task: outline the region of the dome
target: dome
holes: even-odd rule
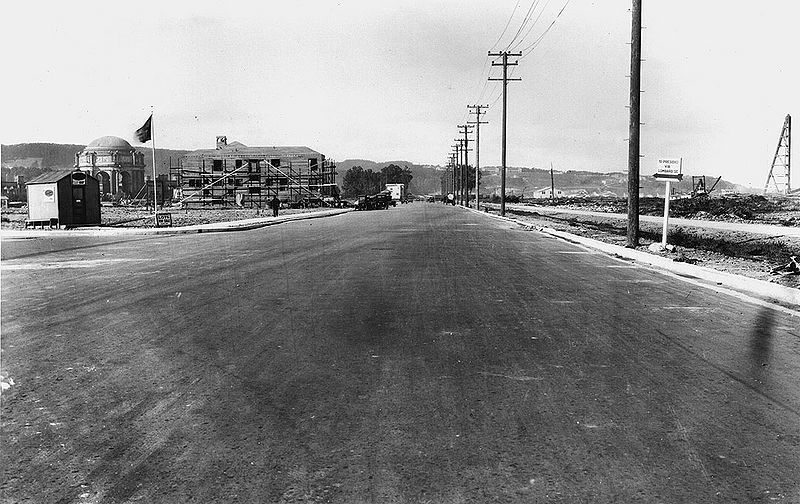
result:
[[[100,149],[129,150],[133,148],[127,141],[121,138],[113,136],[104,136],[94,140],[87,145],[87,149]]]

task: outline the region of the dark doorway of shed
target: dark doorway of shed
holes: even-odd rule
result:
[[[86,211],[85,186],[72,186],[72,202],[73,224],[86,224]]]

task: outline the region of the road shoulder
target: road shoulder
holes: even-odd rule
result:
[[[793,314],[800,315],[796,310],[800,307],[800,290],[765,281],[715,270],[682,262],[677,262],[668,258],[600,241],[547,227],[541,227],[516,219],[468,209],[472,212],[491,218],[513,223],[565,241],[596,250],[617,258],[671,273],[678,278],[687,281],[694,281],[717,291],[726,290],[735,293],[747,295],[761,301],[774,304],[786,308],[790,308]]]

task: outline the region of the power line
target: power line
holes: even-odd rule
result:
[[[517,2],[513,10],[511,15],[508,20],[500,36],[493,46],[491,47],[490,51],[495,49],[497,45],[498,44],[499,44],[506,32],[513,18],[520,3],[520,0],[517,0]]]
[[[518,48],[519,46],[523,44],[533,30],[537,25],[542,16],[552,0],[548,0],[544,7],[540,10],[538,15],[533,22],[526,32],[524,36],[518,41],[516,43],[511,49],[514,50]]]
[[[539,0],[533,0],[519,28],[514,36],[511,40],[506,47],[506,51],[510,50],[511,45],[516,41],[518,36],[527,24],[530,19],[531,13],[536,6],[539,2]]]
[[[541,43],[542,40],[553,27],[557,21],[563,13],[571,0],[566,0],[565,4],[548,27],[543,32],[533,43],[526,47],[521,50],[526,56]],[[521,60],[524,56],[520,58]]]

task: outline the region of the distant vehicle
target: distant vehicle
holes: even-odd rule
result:
[[[373,195],[367,195],[359,197],[358,202],[356,205],[356,210],[369,210],[388,209],[392,201],[390,191],[381,191],[383,192]]]
[[[386,184],[385,189],[390,192],[391,199],[393,207],[398,202],[403,203],[407,203],[405,184],[400,183],[398,184]]]

